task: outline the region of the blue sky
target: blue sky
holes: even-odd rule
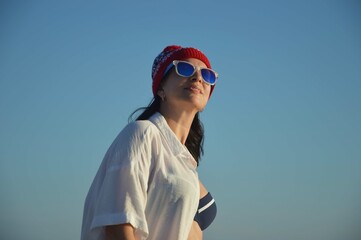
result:
[[[356,0],[304,1],[202,1],[34,1],[0,1],[0,184],[0,239],[79,239],[84,198],[105,152],[117,134],[125,125],[130,114],[137,108],[147,105],[152,98],[150,73],[153,59],[167,45],[174,44],[197,47],[206,53],[220,78],[207,108],[201,115],[205,128],[205,154],[199,169],[200,177],[217,200],[218,212],[216,220],[205,233],[205,239],[292,240],[349,240],[360,239],[361,233],[361,2]]]

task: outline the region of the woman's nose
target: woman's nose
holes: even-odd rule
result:
[[[202,82],[203,80],[202,75],[200,70],[199,70],[195,71],[195,72],[192,77],[192,81],[197,81]]]

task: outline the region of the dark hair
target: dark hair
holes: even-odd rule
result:
[[[204,132],[203,125],[199,118],[199,113],[197,113],[194,118],[191,127],[190,131],[186,140],[185,145],[196,161],[198,166],[201,157],[204,153],[203,147],[204,137]],[[160,110],[161,99],[159,96],[155,96],[147,107],[140,108],[134,111],[129,117],[129,121],[133,121],[133,115],[139,111],[144,110],[135,120],[145,120],[149,119],[152,115]]]

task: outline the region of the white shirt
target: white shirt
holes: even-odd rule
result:
[[[186,240],[190,231],[193,219],[197,210],[199,199],[199,184],[196,169],[196,162],[186,147],[182,145],[161,114],[156,113],[148,120],[134,122],[127,125],[116,138],[108,150],[91,186],[85,201],[81,240],[99,240],[104,239],[104,226],[126,223],[130,223],[136,230],[136,239],[159,240]]]

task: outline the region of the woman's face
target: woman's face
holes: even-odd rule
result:
[[[204,109],[208,101],[210,94],[211,86],[202,80],[201,71],[197,70],[191,77],[183,77],[178,75],[175,70],[174,66],[166,79],[161,86],[161,90],[158,91],[158,95],[162,96],[163,93],[166,100],[162,103],[166,104],[170,104],[171,107],[184,108],[185,110],[189,110],[198,112]],[[197,67],[207,67],[203,62],[199,60],[194,58],[184,60],[190,63]]]

